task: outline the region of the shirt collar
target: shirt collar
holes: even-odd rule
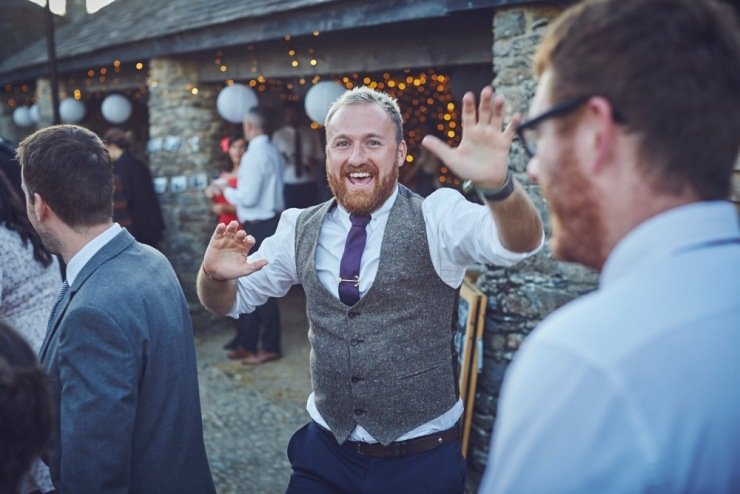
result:
[[[398,186],[397,184],[390,197],[375,211],[371,213],[371,219],[370,224],[376,223],[382,218],[387,217],[398,195]],[[351,222],[349,218],[349,214],[343,206],[337,203],[335,211],[338,219],[348,228],[351,226]]]
[[[627,273],[638,270],[646,264],[656,259],[665,258],[685,249],[698,248],[702,245],[729,238],[740,238],[740,228],[735,207],[727,201],[704,201],[673,208],[657,215],[645,221],[630,232],[617,244],[608,257],[600,278],[600,286],[606,286]]]
[[[69,285],[72,286],[76,277],[84,267],[92,258],[95,254],[116,236],[123,228],[117,223],[113,223],[111,226],[90,241],[79,251],[71,258],[66,268],[66,279]]]
[[[269,136],[266,134],[261,134],[251,139],[250,143],[255,144],[253,143],[258,143],[262,141],[269,141]]]

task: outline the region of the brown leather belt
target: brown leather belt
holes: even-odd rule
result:
[[[456,425],[449,429],[431,434],[414,438],[408,440],[390,443],[389,445],[385,446],[379,443],[370,443],[349,441],[345,441],[341,446],[349,448],[362,455],[381,458],[400,457],[408,455],[432,450],[442,445],[455,440],[459,437],[459,427]]]

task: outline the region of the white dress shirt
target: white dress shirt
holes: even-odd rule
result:
[[[224,191],[224,196],[228,202],[236,206],[237,216],[240,222],[244,222],[271,219],[284,208],[283,187],[282,177],[284,166],[284,160],[267,135],[262,134],[254,138],[249,142],[248,149],[242,157],[237,176],[237,188],[227,187]]]
[[[740,275],[740,232],[737,213],[733,205],[719,200],[678,207],[647,220],[623,238],[609,256],[601,276],[598,290],[555,311],[527,338],[507,372],[495,424],[488,466],[480,493],[523,493],[740,492]]]
[[[476,261],[509,266],[537,252],[541,247],[544,237],[537,249],[529,253],[515,253],[507,250],[501,243],[488,207],[467,201],[460,193],[446,187],[435,192],[425,199],[422,205],[431,259],[436,272],[445,283],[454,288],[461,286],[468,265]],[[295,258],[295,224],[301,209],[288,209],[282,215],[275,234],[264,241],[259,251],[250,256],[250,260],[267,259],[269,263],[263,269],[249,276],[240,278],[237,284],[237,297],[229,315],[236,317],[241,313],[252,311],[271,297],[283,297],[293,285],[299,283]],[[351,224],[348,213],[340,206],[328,212],[321,227],[316,254],[316,269],[321,283],[338,299],[338,279],[340,260]],[[366,229],[367,238],[361,261],[359,290],[361,298],[372,285],[378,270],[382,240],[389,214],[398,194],[397,188],[390,198],[374,213]],[[450,428],[459,418],[464,407],[459,400],[451,409],[440,417],[401,436],[398,441]],[[351,440],[370,442],[377,442],[363,427],[359,426],[350,435]],[[312,392],[308,400],[307,409],[314,420],[328,428],[315,406]]]
[[[112,225],[89,242],[72,257],[66,267],[66,280],[69,286],[72,287],[75,279],[87,263],[91,260],[93,256],[116,236],[123,228],[117,223],[113,223]]]

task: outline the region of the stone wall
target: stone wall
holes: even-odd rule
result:
[[[198,85],[197,68],[194,63],[175,59],[152,59],[149,64],[150,71],[147,83],[149,92],[149,124],[148,159],[155,182],[165,186],[159,196],[166,224],[165,238],[161,247],[176,271],[187,297],[195,323],[209,316],[198,302],[195,290],[196,276],[207,244],[216,222],[203,189],[216,168],[215,163],[224,158],[218,149],[218,141],[224,130],[223,120],[218,116],[216,108],[217,86]]]
[[[596,283],[596,273],[579,266],[555,261],[552,257],[547,246],[537,256],[512,268],[506,269],[489,266],[482,270],[475,284],[489,297],[483,339],[484,354],[483,371],[478,377],[468,459],[472,472],[468,484],[468,492],[475,492],[486,464],[501,383],[508,364],[525,337],[550,312],[578,296],[593,289]],[[497,93],[505,95],[509,114],[519,110],[525,116],[536,85],[532,72],[531,59],[535,48],[545,31],[548,24],[561,10],[553,7],[499,8],[493,19],[494,40],[493,57],[495,78],[493,83]],[[525,172],[527,160],[522,148],[515,142],[511,164],[516,176],[533,198],[547,225],[549,215],[537,185],[528,184]],[[549,226],[546,232],[549,238]]]

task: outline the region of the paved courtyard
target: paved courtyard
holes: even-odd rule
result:
[[[310,420],[304,406],[310,390],[309,355],[304,297],[299,287],[279,301],[281,313],[283,358],[257,367],[248,367],[227,358],[222,347],[233,335],[233,327],[230,319],[218,320],[208,328],[197,328],[196,337],[201,397],[206,447],[218,494],[276,494],[285,492],[291,471],[286,454],[288,441],[294,432]]]

